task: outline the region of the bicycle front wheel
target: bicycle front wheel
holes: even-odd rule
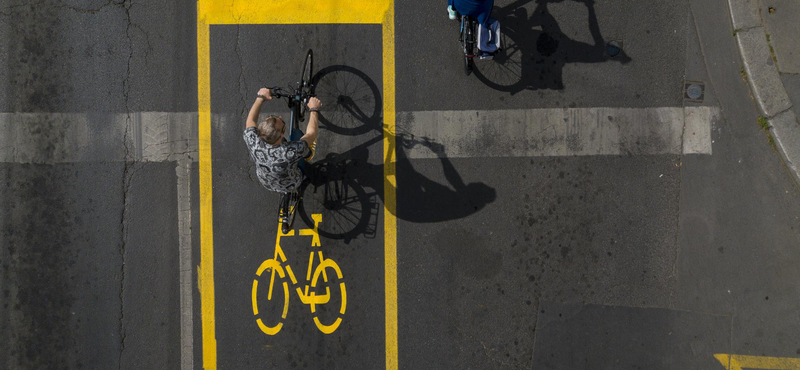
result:
[[[311,84],[313,72],[313,53],[311,49],[309,49],[306,56],[305,61],[303,65],[303,70],[301,76],[300,88],[309,88],[308,92],[313,95],[313,89]]]

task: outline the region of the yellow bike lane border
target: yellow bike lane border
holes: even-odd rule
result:
[[[767,370],[800,370],[800,358],[771,357],[765,356],[756,356],[718,353],[713,355],[726,370],[760,369]]]
[[[395,49],[394,0],[335,0],[312,2],[300,2],[292,0],[197,0],[198,106],[199,124],[200,255],[200,264],[198,268],[198,283],[201,301],[202,341],[203,368],[207,370],[217,369],[217,345],[216,341],[213,230],[213,182],[211,136],[210,49],[210,25],[265,24],[376,24],[382,25],[383,93],[383,106],[384,216],[385,292],[385,361],[387,370],[398,370],[397,319],[396,201],[395,112]]]

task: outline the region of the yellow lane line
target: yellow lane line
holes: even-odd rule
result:
[[[791,370],[800,370],[800,358],[771,357],[763,356],[757,356],[721,354],[714,354],[714,356],[726,369],[731,370],[756,369]]]
[[[200,235],[201,243],[200,264],[198,274],[198,282],[201,300],[201,306],[203,365],[205,369],[216,369],[216,360],[217,354],[215,326],[215,312],[213,243],[212,180],[210,102],[210,61],[209,28],[203,15],[202,6],[203,2],[199,0],[198,5],[197,34],[198,77],[199,149],[199,181],[200,203]]]
[[[386,370],[398,370],[397,321],[396,190],[395,169],[395,85],[394,0],[333,0],[318,2],[287,0],[254,1],[240,0],[198,0],[197,10],[199,146],[201,259],[198,271],[198,283],[201,296],[201,308],[203,352],[203,367],[207,370],[217,369],[217,348],[215,328],[215,302],[214,297],[212,185],[210,99],[210,62],[209,25],[217,24],[383,24],[384,136],[384,192],[385,264]]]
[[[207,19],[207,24],[350,24],[381,24],[388,9],[392,1],[358,0],[343,0],[309,1],[285,0],[201,0],[204,4],[204,14]]]
[[[385,322],[386,370],[398,370],[398,304],[397,281],[397,248],[396,194],[395,121],[396,116],[395,99],[395,51],[394,4],[391,0],[382,23],[383,45],[383,71],[384,105],[383,109],[384,125],[383,143],[384,147],[384,207],[385,293]]]

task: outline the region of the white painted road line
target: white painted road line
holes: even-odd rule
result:
[[[722,118],[717,107],[661,107],[657,108],[566,108],[476,111],[425,111],[397,112],[398,139],[425,138],[442,146],[436,153],[424,145],[414,145],[404,149],[405,156],[413,159],[436,158],[443,155],[450,158],[614,155],[693,154],[712,154],[711,129]],[[27,163],[57,163],[128,160],[143,161],[179,161],[187,155],[190,160],[197,161],[197,113],[139,112],[130,114],[94,115],[79,113],[0,113],[0,162]],[[358,138],[335,135],[319,145],[331,152],[346,152]],[[212,122],[229,122],[232,116],[213,115]],[[93,123],[107,121],[108,125],[90,129],[90,119]],[[128,150],[121,142],[127,130]]]
[[[435,152],[424,145],[414,145],[403,150],[408,158],[436,158],[442,156],[450,158],[613,155],[692,154],[711,154],[711,128],[721,118],[717,107],[662,107],[658,108],[567,108],[477,111],[435,111],[397,112],[397,130],[399,139],[420,139],[425,138],[442,146],[441,151]]]
[[[197,113],[147,112],[138,112],[129,114],[67,113],[0,113],[0,162],[48,164],[82,162],[108,162],[125,160],[150,162],[159,161],[178,161],[185,155],[189,155],[192,160],[197,161]]]

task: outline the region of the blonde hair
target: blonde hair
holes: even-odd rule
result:
[[[279,122],[280,118],[273,116],[263,118],[257,127],[259,137],[267,143],[270,144],[274,144],[282,137],[283,133],[283,129],[277,129],[277,123]],[[285,129],[285,122],[284,127]]]

